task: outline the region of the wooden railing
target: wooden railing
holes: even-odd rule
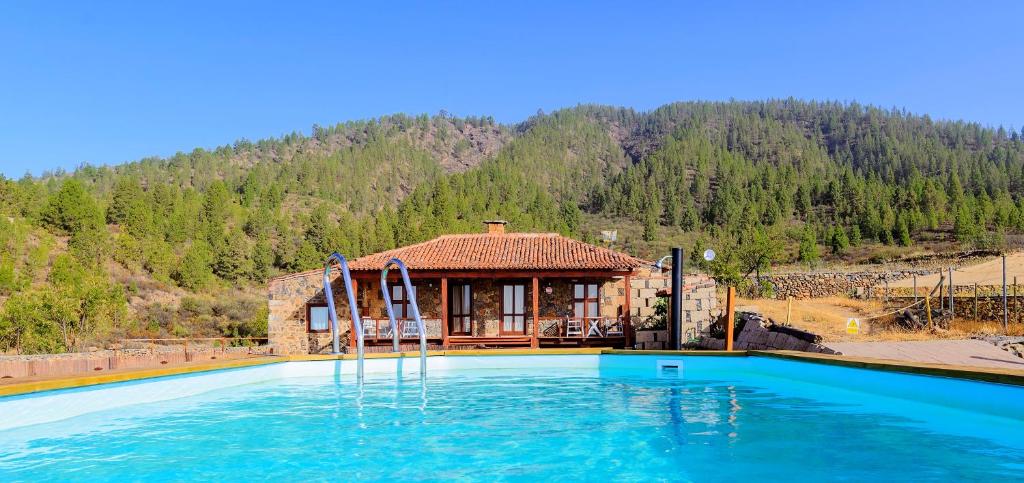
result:
[[[392,328],[390,320],[386,318],[379,318],[363,317],[362,322],[365,341],[387,341],[393,339]],[[398,319],[399,339],[414,339],[418,338],[418,328],[414,319]],[[430,334],[428,329],[428,338],[440,339],[440,334]],[[436,319],[423,319],[425,324],[438,320]]]
[[[572,317],[540,317],[540,337],[580,338],[580,339],[624,337],[628,328],[626,317],[588,317],[584,318]]]
[[[550,337],[588,339],[624,337],[629,328],[625,317],[590,317],[586,318],[564,317],[539,317],[540,327],[539,334],[541,338]],[[383,342],[392,340],[391,325],[390,320],[386,318],[379,318],[363,317],[364,341]],[[414,339],[418,337],[414,319],[398,319],[400,340]],[[475,337],[478,321],[474,320],[470,323],[473,329],[469,334],[449,332],[450,337],[460,338]],[[428,337],[436,339],[440,335],[428,333]],[[520,336],[531,336],[530,330]],[[434,321],[438,319],[428,319]]]

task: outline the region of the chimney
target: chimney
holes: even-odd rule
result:
[[[500,235],[505,233],[505,226],[508,222],[504,220],[487,220],[483,222],[487,227],[487,233],[494,235]]]

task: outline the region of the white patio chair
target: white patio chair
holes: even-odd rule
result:
[[[364,339],[375,339],[377,336],[377,331],[378,333],[376,322],[369,317],[363,317],[362,320],[363,335]]]
[[[610,337],[613,336],[623,336],[624,334],[623,323],[621,319],[617,318],[611,320],[608,324],[605,331],[606,336]]]
[[[393,332],[392,327],[390,321],[374,321],[374,324],[377,328],[378,332],[378,336],[382,339],[391,339],[393,336]],[[382,324],[379,322],[385,322]]]
[[[566,337],[581,337],[583,334],[583,322],[581,319],[567,318],[566,321]]]
[[[600,325],[602,318],[598,317],[591,317],[587,319],[587,333],[586,337],[590,337],[594,336],[599,337],[603,337]]]
[[[401,322],[402,329],[401,336],[403,338],[415,338],[419,336],[419,331],[415,320],[405,320]]]

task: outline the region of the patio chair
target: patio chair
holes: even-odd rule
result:
[[[602,320],[600,317],[592,317],[587,319],[587,330],[586,337],[596,336],[597,337],[603,337],[600,325]]]
[[[391,339],[393,336],[393,332],[392,327],[389,320],[383,324],[379,324],[379,321],[374,321],[374,324],[378,331],[378,336],[382,339]]]
[[[615,336],[624,336],[623,325],[621,319],[616,318],[611,321],[607,326],[605,332],[606,336],[610,337]]]
[[[581,319],[567,318],[566,323],[566,337],[581,337],[583,334],[583,322]]]
[[[402,330],[401,335],[402,338],[415,338],[419,336],[418,328],[416,322],[413,320],[406,320],[401,322],[401,326]]]
[[[378,330],[377,329],[376,322],[369,317],[363,317],[362,320],[363,335],[364,339],[376,339]]]

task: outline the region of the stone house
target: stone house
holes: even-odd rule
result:
[[[394,308],[403,349],[413,349],[418,343],[418,332],[409,312],[409,295],[414,296],[424,322],[430,348],[541,347],[577,346],[634,347],[635,341],[634,324],[654,314],[658,283],[665,278],[659,271],[652,273],[651,263],[620,252],[549,233],[506,233],[504,221],[487,222],[487,233],[446,235],[420,243],[362,257],[349,263],[367,350],[391,350],[391,324],[386,312],[384,297],[389,297]],[[269,284],[269,339],[275,354],[299,354],[329,352],[331,337],[323,285],[323,269],[275,277]],[[343,283],[332,283],[342,343],[354,348],[353,325]],[[401,259],[408,267],[415,293],[407,295],[394,270],[390,271],[386,294],[381,289],[380,277],[384,265],[393,258]],[[334,270],[335,280],[341,276]]]

